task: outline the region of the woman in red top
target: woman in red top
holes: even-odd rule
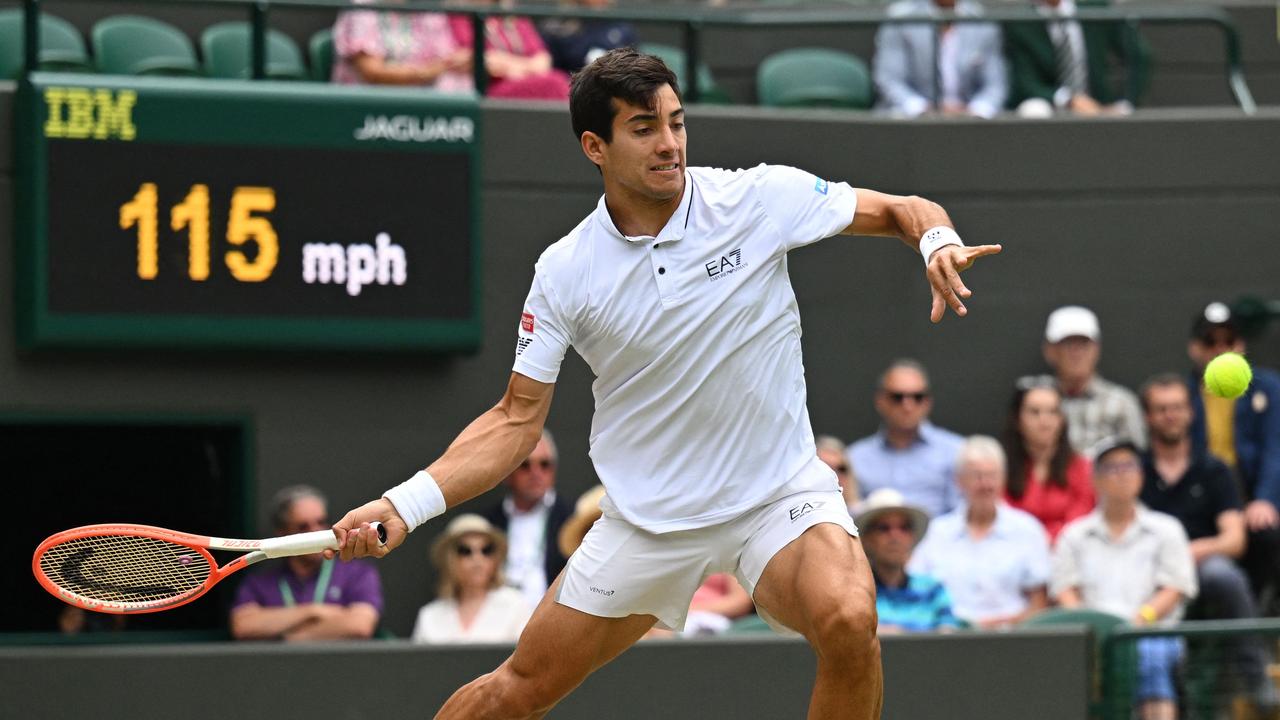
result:
[[[566,73],[552,67],[552,59],[534,25],[526,16],[488,16],[484,22],[485,43],[484,64],[490,80],[487,92],[488,97],[523,99],[568,100],[570,81]],[[472,47],[474,35],[471,17],[462,15],[453,15],[450,19],[455,41],[464,47]]]
[[[1008,503],[1040,519],[1053,541],[1067,523],[1092,511],[1095,501],[1089,461],[1072,450],[1066,436],[1066,421],[1061,409],[1061,395],[1053,385],[1037,383],[1019,383],[1013,397],[1004,432],[1004,442],[1009,461],[1009,474],[1005,498]]]

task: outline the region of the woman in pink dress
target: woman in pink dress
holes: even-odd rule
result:
[[[1066,421],[1061,409],[1061,397],[1057,389],[1050,384],[1020,383],[1014,394],[1004,431],[1004,443],[1009,465],[1005,498],[1008,503],[1033,515],[1044,525],[1052,542],[1067,523],[1092,511],[1095,501],[1090,462],[1072,450],[1066,436]]]
[[[552,67],[552,59],[534,25],[528,18],[517,16],[490,16],[485,19],[485,68],[490,78],[487,95],[491,97],[528,99],[567,100],[569,93],[569,78],[567,74]],[[454,15],[450,19],[455,41],[463,47],[471,47],[475,36],[470,16]]]
[[[343,84],[375,84],[427,86],[443,92],[470,92],[473,88],[470,45],[457,43],[447,15],[437,13],[405,12],[376,10],[353,10],[340,13],[334,27],[334,51],[333,82]]]

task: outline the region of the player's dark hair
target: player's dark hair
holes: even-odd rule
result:
[[[1144,382],[1139,391],[1139,398],[1144,412],[1150,412],[1149,395],[1151,390],[1158,387],[1179,386],[1186,390],[1190,401],[1190,392],[1187,386],[1186,378],[1175,373],[1166,372],[1155,375]]]
[[[571,124],[576,138],[589,131],[601,137],[606,143],[611,142],[612,124],[618,109],[614,99],[633,105],[650,109],[655,107],[657,94],[663,85],[670,85],[680,99],[680,92],[676,76],[659,57],[638,52],[630,47],[607,52],[573,76],[570,95]]]
[[[1069,487],[1066,472],[1074,454],[1068,438],[1068,429],[1066,419],[1061,410],[1061,394],[1051,382],[1024,381],[1019,382],[1011,399],[1003,433],[1002,440],[1008,460],[1006,490],[1011,497],[1021,500],[1026,490],[1029,472],[1030,455],[1019,428],[1021,411],[1027,395],[1033,390],[1042,389],[1054,392],[1059,398],[1059,415],[1063,421],[1054,453],[1050,460],[1048,482],[1063,488]]]

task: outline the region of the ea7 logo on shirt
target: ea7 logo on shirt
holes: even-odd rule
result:
[[[534,339],[532,338],[518,337],[517,342],[516,357],[520,356],[527,347],[531,345]]]
[[[826,501],[818,501],[814,502],[807,502],[789,509],[790,520],[793,522],[810,513],[825,506]]]
[[[748,266],[742,261],[741,254],[741,248],[737,248],[732,250],[718,259],[707,262],[704,266],[711,281],[715,281],[733,273],[742,268]]]
[[[814,191],[822,195],[828,195],[828,181],[818,178],[816,181]]]

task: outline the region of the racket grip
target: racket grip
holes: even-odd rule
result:
[[[268,558],[286,557],[316,553],[326,550],[339,550],[338,542],[331,529],[312,532],[296,534],[263,540],[260,549]],[[381,522],[374,522],[370,525],[377,531],[380,545],[386,544],[386,531]]]

